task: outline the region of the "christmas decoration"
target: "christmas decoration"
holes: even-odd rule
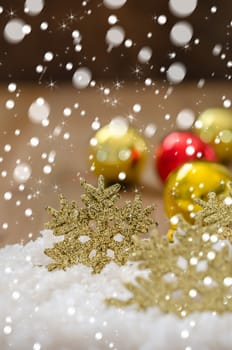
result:
[[[144,310],[150,307],[157,306],[163,311],[168,313],[172,312],[182,318],[196,311],[210,311],[218,313],[232,312],[232,306],[231,290],[232,282],[232,260],[231,253],[232,245],[228,242],[221,240],[218,234],[219,228],[222,221],[221,214],[216,215],[214,206],[208,206],[207,215],[212,211],[213,218],[214,223],[206,226],[201,224],[205,217],[205,209],[197,214],[202,220],[197,220],[193,226],[180,218],[177,231],[176,231],[174,244],[169,243],[168,238],[159,236],[156,231],[152,232],[150,239],[146,240],[142,240],[138,238],[134,238],[135,244],[135,250],[132,254],[131,259],[138,262],[139,269],[149,271],[148,277],[138,276],[134,282],[125,283],[125,286],[133,296],[126,300],[120,300],[116,298],[111,298],[106,300],[107,304],[121,307],[135,304],[139,310]],[[231,194],[226,198],[230,198],[230,204],[225,204],[225,200],[218,201],[218,205],[223,208],[227,205],[228,222],[231,224],[232,214],[232,199]]]
[[[103,174],[107,183],[124,181],[130,183],[137,182],[144,166],[147,154],[147,147],[145,141],[135,129],[129,126],[126,119],[119,117],[114,119],[108,124],[100,129],[90,141],[90,158],[91,170],[97,175]]]
[[[173,231],[176,227],[176,214],[182,214],[185,219],[190,222],[193,222],[196,212],[200,210],[201,206],[194,200],[198,198],[207,200],[207,193],[214,191],[219,198],[222,195],[227,195],[229,191],[229,184],[232,179],[232,177],[228,169],[224,166],[218,163],[203,161],[194,161],[192,162],[188,162],[184,164],[175,171],[170,174],[165,184],[163,197],[165,210],[170,219],[171,227],[168,233],[170,240],[172,240]]]
[[[173,132],[166,136],[160,145],[156,148],[155,153],[155,167],[159,175],[164,182],[169,174],[169,173],[184,163],[196,159],[204,159],[216,162],[217,158],[213,148],[201,140],[198,136],[193,134],[189,132]]]
[[[211,144],[215,151],[218,157],[222,161],[231,161],[232,157],[232,110],[228,110],[221,108],[213,108],[205,111],[199,116],[195,122],[194,127],[194,132],[198,134],[202,140],[206,142]]]
[[[119,199],[120,184],[115,184],[105,189],[104,176],[99,176],[98,181],[98,188],[94,187],[82,179],[81,184],[85,192],[80,198],[84,204],[84,208],[79,208],[74,201],[69,204],[67,200],[61,195],[60,198],[60,209],[56,210],[49,207],[47,211],[51,214],[52,220],[44,227],[53,231],[54,236],[64,236],[63,240],[55,243],[53,247],[45,249],[45,254],[55,261],[48,265],[49,272],[55,269],[64,269],[80,263],[91,267],[94,273],[99,273],[105,266],[108,262],[113,261],[120,265],[125,264],[132,249],[134,244],[132,238],[135,235],[146,234],[153,223],[153,219],[149,217],[155,207],[149,206],[143,209],[140,195],[135,196],[134,202],[127,201],[123,207],[117,207],[116,203]]]
[[[171,217],[176,214],[182,214],[186,220],[191,222],[194,217],[196,212],[201,208],[194,200],[195,198],[206,199],[209,192],[213,191],[218,195],[216,196],[227,194],[229,190],[229,184],[232,179],[232,177],[228,169],[222,165],[217,163],[204,161],[194,161],[192,162],[187,162],[175,171],[170,174],[164,187],[164,201],[165,209],[169,217]]]
[[[221,239],[225,239],[229,240],[232,245],[232,183],[230,183],[230,191],[228,196],[224,196],[219,200],[217,197],[216,193],[212,192],[208,193],[208,202],[201,199],[195,199],[195,202],[199,204],[203,208],[200,212],[196,213],[195,221],[200,225],[208,225],[215,224],[218,229],[217,233]]]

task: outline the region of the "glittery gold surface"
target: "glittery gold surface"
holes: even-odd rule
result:
[[[229,242],[225,240],[220,240],[220,227],[226,226],[231,228],[232,212],[231,195],[228,196],[226,203],[222,200],[215,202],[217,196],[210,194],[210,200],[208,204],[200,203],[205,208],[198,214],[198,218],[193,225],[189,224],[180,217],[178,226],[175,236],[174,243],[169,243],[168,238],[159,236],[156,231],[152,232],[150,239],[146,240],[135,238],[135,249],[130,259],[139,262],[139,269],[144,270],[148,270],[149,274],[147,278],[140,276],[136,278],[135,282],[129,282],[124,285],[131,293],[131,297],[127,300],[121,300],[113,298],[106,300],[107,304],[121,307],[135,304],[139,310],[144,310],[150,307],[156,306],[165,312],[172,312],[176,314],[180,317],[184,317],[195,311],[210,311],[220,313],[232,311],[232,265],[231,246]],[[208,217],[208,224],[206,227],[203,222]],[[220,207],[221,213],[215,213]]]
[[[123,207],[119,207],[115,204],[119,199],[120,184],[115,184],[109,187],[105,188],[104,179],[103,175],[98,177],[98,188],[86,183],[82,178],[81,183],[85,193],[81,197],[84,207],[79,209],[77,205],[73,200],[70,204],[61,194],[60,199],[60,206],[59,211],[49,207],[48,211],[52,217],[51,221],[45,225],[45,229],[52,229],[55,236],[64,236],[63,240],[54,244],[52,248],[45,249],[45,254],[54,260],[48,266],[49,271],[58,268],[63,269],[81,263],[91,267],[94,273],[99,273],[108,262],[113,261],[120,265],[125,264],[134,246],[133,236],[143,234],[148,232],[149,227],[153,224],[153,220],[150,215],[154,209],[153,205],[143,209],[140,195],[136,195],[133,202],[127,201]]]
[[[196,214],[196,221],[198,224],[207,225],[216,224],[220,238],[227,239],[232,243],[232,183],[229,184],[231,190],[228,196],[225,196],[219,200],[214,192],[210,192],[208,195],[208,202],[201,199],[194,200],[203,208],[200,212]]]

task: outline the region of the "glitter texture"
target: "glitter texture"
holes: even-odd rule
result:
[[[203,210],[196,214],[196,220],[201,224],[206,225],[216,224],[217,228],[218,228],[217,232],[222,239],[228,239],[232,244],[232,191],[231,189],[229,196],[223,197],[220,201],[214,192],[208,193],[208,202],[201,199],[195,199],[196,203],[203,207]],[[228,184],[232,190],[232,183]]]
[[[153,223],[153,220],[150,215],[154,209],[153,205],[143,209],[140,195],[135,196],[134,202],[127,201],[124,206],[120,208],[115,205],[119,198],[120,184],[115,184],[105,189],[104,179],[103,176],[99,176],[97,189],[82,179],[81,184],[85,192],[81,197],[81,199],[85,206],[79,209],[73,200],[70,204],[61,194],[60,199],[60,209],[56,210],[52,208],[48,208],[48,212],[52,215],[52,220],[46,226],[47,229],[53,230],[55,236],[64,236],[63,241],[56,242],[53,248],[46,248],[44,253],[55,261],[48,265],[48,270],[51,271],[57,268],[62,269],[81,263],[86,265],[92,267],[94,273],[99,273],[109,261],[113,261],[120,265],[124,265],[128,259],[129,255],[133,249],[134,243],[132,236],[137,235],[146,234]],[[121,235],[122,240],[117,239],[117,235]]]
[[[135,304],[138,309],[145,310],[153,306],[159,306],[163,311],[168,313],[172,312],[176,314],[180,317],[186,316],[196,311],[210,311],[220,313],[232,312],[231,283],[225,283],[232,275],[232,262],[231,251],[232,247],[229,241],[223,241],[218,238],[216,244],[214,238],[217,237],[218,226],[215,223],[206,227],[198,223],[191,225],[181,219],[175,235],[174,244],[169,243],[167,237],[160,237],[155,230],[151,235],[151,239],[145,240],[135,238],[136,249],[132,255],[132,259],[138,262],[141,270],[149,270],[148,278],[140,277],[136,277],[136,283],[125,283],[126,288],[132,293],[132,297],[126,300],[120,300],[117,298],[111,298],[105,301],[110,305],[114,305],[118,307],[126,306]],[[209,235],[209,239],[205,241],[205,236],[206,231]]]

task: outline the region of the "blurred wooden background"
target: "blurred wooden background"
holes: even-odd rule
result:
[[[231,38],[231,24],[232,0],[205,0],[199,1],[196,10],[189,16],[178,18],[169,9],[168,0],[128,0],[121,9],[113,10],[105,7],[102,0],[75,0],[57,1],[45,0],[43,10],[37,16],[30,16],[24,12],[25,0],[6,0],[0,4],[0,135],[0,245],[36,238],[48,218],[45,208],[48,205],[58,207],[57,193],[64,193],[68,199],[79,200],[81,192],[79,177],[83,176],[92,184],[96,185],[96,177],[89,171],[88,156],[88,143],[94,132],[92,124],[97,117],[102,127],[117,115],[132,118],[132,125],[144,135],[147,126],[151,125],[157,129],[153,136],[146,139],[149,146],[149,158],[141,178],[140,190],[143,196],[144,205],[154,203],[158,206],[154,216],[160,225],[160,232],[165,235],[168,225],[168,221],[163,210],[162,195],[163,184],[159,180],[154,168],[154,149],[166,133],[177,129],[176,116],[182,109],[191,109],[196,118],[206,107],[223,107],[223,99],[232,100],[231,77],[231,66],[227,63],[232,61]],[[127,49],[123,44],[108,52],[105,36],[110,26],[108,19],[112,14],[118,17],[117,25],[125,29],[125,39],[132,39],[133,46]],[[170,42],[170,30],[177,21],[187,21],[192,25],[194,32],[192,40],[186,47],[177,47]],[[20,19],[31,26],[31,32],[23,40],[16,44],[9,43],[3,35],[6,24],[13,19]],[[31,122],[28,117],[29,105],[39,97],[43,97],[50,107],[49,124],[45,127]],[[74,71],[81,66],[87,66],[92,72],[96,85],[80,91],[74,88],[71,83]],[[164,81],[166,77],[165,70],[177,60],[186,64],[187,74],[183,84],[172,86]],[[19,162],[26,162],[32,168],[32,175],[23,188],[13,180],[13,171]],[[144,64],[139,63],[137,58],[139,50],[148,45],[154,52],[148,63]],[[73,31],[79,31],[81,35],[80,43],[82,47],[80,52],[75,51],[72,35]],[[122,200],[134,197],[134,188],[122,193]],[[55,56],[50,62],[44,61],[44,54],[49,51]],[[39,139],[38,147],[32,147],[30,141],[33,136]],[[167,21],[163,26],[157,22],[160,15],[166,16]],[[51,167],[51,173],[45,175],[42,168],[48,163]],[[141,112],[135,114],[133,107],[135,103],[141,104]],[[56,160],[50,164],[47,160],[52,151]],[[6,108],[6,102],[12,99],[15,105],[11,108]],[[11,92],[8,85],[13,82],[17,85],[15,91]],[[64,108],[70,108],[71,113],[68,117],[64,115]],[[48,22],[48,30],[41,30],[41,24]],[[69,70],[65,69],[68,62],[73,63],[73,68]],[[38,65],[43,66],[42,73],[35,71]],[[145,78],[151,78],[151,85],[145,85]],[[213,55],[213,49],[218,46],[220,53]],[[29,207],[33,213],[26,217],[25,212]],[[12,197],[7,201],[4,196],[9,191]],[[109,89],[109,95],[104,94],[104,88]]]
[[[163,79],[164,75],[160,71],[161,66],[167,67],[174,61],[183,62],[187,67],[187,79],[198,79],[203,78],[224,79],[226,74],[231,74],[225,63],[232,58],[231,41],[231,23],[232,1],[228,0],[209,0],[199,1],[195,10],[191,15],[180,18],[173,14],[169,9],[169,0],[129,0],[120,9],[112,10],[103,5],[103,0],[86,0],[46,1],[43,10],[36,16],[30,16],[24,13],[24,6],[25,0],[5,0],[3,4],[4,10],[0,17],[0,63],[0,81],[9,79],[32,80],[37,80],[36,65],[43,64],[44,53],[48,51],[53,52],[55,57],[52,61],[45,64],[47,68],[43,79],[60,79],[71,80],[72,72],[65,69],[65,62],[72,62],[75,68],[82,65],[89,67],[94,73],[94,79],[138,79],[132,72],[138,62],[137,55],[142,46],[149,46],[153,51],[153,55],[148,64],[143,65],[143,76],[152,75],[152,77]],[[105,35],[110,26],[108,19],[113,13],[118,19],[117,25],[125,29],[125,39],[130,39],[134,42],[131,48],[125,48],[123,44],[107,53],[107,45],[105,41]],[[2,34],[7,23],[11,18],[20,18],[27,24],[31,26],[31,33],[24,38],[19,44],[8,44]],[[194,32],[190,45],[184,48],[173,45],[169,37],[171,29],[179,21],[187,21],[192,25]],[[76,53],[72,35],[73,30],[78,30],[81,35],[82,50]],[[225,55],[224,59],[211,53],[215,45],[220,45],[222,49],[221,53]],[[157,18],[165,14],[167,21],[164,25],[159,25]],[[44,22],[48,22],[48,30],[41,30],[40,25]],[[152,33],[152,37],[148,37],[148,33]],[[197,39],[197,44],[193,43]]]

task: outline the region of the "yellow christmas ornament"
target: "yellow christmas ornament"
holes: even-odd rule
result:
[[[224,161],[232,161],[232,110],[228,110],[221,108],[213,108],[205,111],[198,117],[194,124],[194,131],[203,141],[212,145],[214,149],[219,160]]]
[[[217,196],[226,195],[231,191],[230,184],[232,180],[232,175],[226,167],[218,163],[203,161],[194,161],[192,162],[187,162],[169,175],[164,188],[164,205],[166,213],[170,219],[171,227],[168,233],[169,239],[172,240],[173,232],[175,231],[178,220],[178,214],[181,214],[188,222],[193,223],[195,215],[202,207],[194,201],[197,199],[208,200],[208,192],[215,192]]]
[[[92,171],[98,176],[102,174],[107,182],[118,182],[122,181],[130,183],[138,182],[140,174],[144,167],[148,151],[147,146],[144,140],[138,132],[134,128],[130,127],[126,119],[121,117],[116,117],[108,124],[100,129],[90,141],[90,154],[89,158]]]

